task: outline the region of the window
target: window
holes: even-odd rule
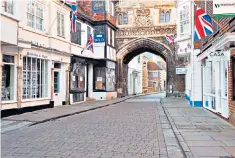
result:
[[[14,90],[15,76],[14,78],[15,73],[14,56],[7,55],[3,55],[3,64],[4,64],[2,68],[2,96],[1,94],[2,101],[7,101],[14,100]]]
[[[189,7],[190,6],[186,5],[180,10],[180,32],[181,34],[185,34],[189,33]]]
[[[73,91],[85,91],[85,64],[83,60],[79,58],[80,59],[74,58],[71,64],[70,81],[70,89]]]
[[[161,12],[160,15],[160,22],[163,23],[165,22],[165,16],[164,12]]]
[[[59,72],[55,71],[54,74],[54,93],[59,93],[59,83],[60,77],[59,76]]]
[[[166,23],[170,23],[170,12],[168,10],[166,13],[165,21]]]
[[[123,17],[123,20],[124,24],[128,24],[128,16],[126,12]]]
[[[43,5],[41,5],[41,4],[31,0],[29,0],[27,4],[27,26],[31,27],[32,28],[36,28],[34,29],[41,30],[42,32],[43,28]]]
[[[6,12],[13,15],[14,13],[14,5],[13,0],[5,0],[4,3],[5,4],[4,7],[5,7],[4,10]]]
[[[123,19],[122,14],[119,14],[118,17],[118,25],[122,25]]]
[[[115,46],[115,34],[113,29],[112,31],[112,44],[114,48]]]
[[[71,32],[71,42],[73,42],[73,43],[81,45],[81,23],[77,22],[76,23],[76,32],[72,33],[74,32]]]
[[[109,35],[110,33],[110,44],[111,46],[113,42],[112,39],[113,41],[112,33],[112,29],[110,27],[109,31],[110,29]]]
[[[62,13],[58,12],[57,13],[57,35],[60,36],[64,37],[65,36],[64,27],[64,15]]]
[[[48,96],[48,84],[49,80],[48,75],[48,62],[47,60],[34,58],[28,57],[24,57],[23,60],[23,99],[30,99],[43,98],[47,98]]]
[[[95,84],[94,89],[97,90],[106,90],[106,85],[105,87],[106,81],[106,68],[104,67],[96,67],[94,70],[94,76]]]
[[[91,29],[88,25],[87,28],[87,41],[88,39],[91,34]]]

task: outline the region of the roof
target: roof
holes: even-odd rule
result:
[[[157,63],[153,61],[149,61],[147,64],[148,71],[149,69],[150,71],[153,70],[164,70],[160,67],[159,67]]]

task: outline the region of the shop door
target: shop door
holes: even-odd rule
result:
[[[54,80],[53,78],[54,82],[54,91],[53,96],[54,104],[55,106],[62,105],[61,90],[61,84],[60,86],[61,82],[61,71],[59,70],[54,70]]]
[[[221,113],[223,117],[228,118],[228,110],[229,112],[228,107],[228,62],[226,61],[221,61],[220,64],[221,76],[220,74],[221,86],[221,94],[220,98],[221,108]]]

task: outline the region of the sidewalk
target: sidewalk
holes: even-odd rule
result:
[[[196,108],[190,107],[185,99],[179,98],[165,98],[160,101],[168,118],[175,134],[176,135],[181,146],[188,157],[212,158],[229,158],[233,156],[235,157],[235,127],[231,125],[225,121],[209,111],[203,108]]]
[[[84,112],[97,109],[124,101],[127,99],[139,96],[141,95],[136,95],[134,96],[128,96],[121,98],[117,98],[112,100],[94,101],[89,101],[81,103],[70,105],[59,106],[52,108],[40,110],[32,112],[24,113],[19,115],[15,115],[3,118],[2,117],[2,121],[6,120],[9,121],[25,121],[34,123],[32,125],[60,118]]]

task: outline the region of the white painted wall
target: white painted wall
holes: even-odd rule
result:
[[[129,62],[128,67],[128,94],[130,95],[136,93],[139,94],[137,93],[142,93],[142,63],[141,65],[142,61],[142,55],[139,55],[135,57]],[[133,72],[135,71],[139,72],[138,73],[137,77],[134,80],[134,77]],[[138,62],[138,58],[140,58],[140,62]],[[135,93],[133,88],[135,86]]]

